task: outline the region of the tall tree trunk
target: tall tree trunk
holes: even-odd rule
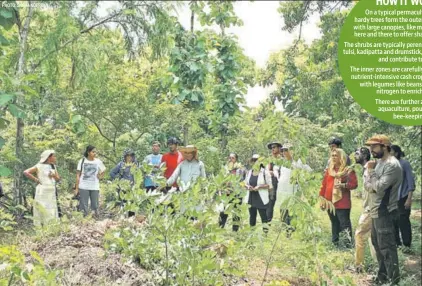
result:
[[[189,139],[189,124],[188,122],[184,124],[183,129],[183,138],[184,146],[188,145]],[[194,15],[195,15],[193,10],[191,10],[190,25],[190,30],[192,34],[194,31]]]
[[[191,17],[190,19],[191,29],[192,34],[194,30],[194,12],[195,11],[191,10]]]
[[[226,150],[228,142],[227,139],[227,133],[228,131],[225,127],[224,131],[223,129],[220,135],[221,137],[221,151],[224,153]]]
[[[21,162],[23,145],[24,141],[24,122],[22,118],[17,118],[16,133],[16,142],[15,155],[17,159],[14,169],[14,182],[13,186],[14,198],[14,202],[20,204],[26,202],[25,194],[21,188],[21,182],[23,167]],[[18,79],[21,80],[25,72],[25,52],[29,31],[30,22],[34,12],[34,10],[31,4],[31,1],[28,1],[28,14],[26,18],[23,26],[24,27],[20,26],[19,49],[19,57],[17,69],[16,74]],[[22,99],[18,96],[15,103],[20,104]]]
[[[188,145],[189,128],[189,124],[187,122],[183,127],[183,136],[184,146]]]

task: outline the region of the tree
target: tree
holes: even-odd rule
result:
[[[139,47],[143,46],[151,39],[150,43],[159,43],[157,39],[164,36],[159,33],[164,31],[169,19],[167,11],[171,11],[173,5],[165,3],[156,3],[145,1],[120,1],[118,8],[112,10],[103,19],[97,16],[98,0],[95,4],[91,3],[79,8],[77,2],[61,2],[45,12],[28,4],[29,9],[9,8],[1,10],[1,24],[10,29],[15,22],[19,41],[13,48],[20,50],[14,64],[12,59],[11,66],[16,66],[16,74],[21,82],[25,74],[30,75],[35,79],[43,78],[46,71],[48,76],[46,80],[51,82],[53,87],[60,77],[60,53],[70,51],[73,45],[80,42],[85,36],[91,35],[100,27],[112,23],[117,23],[123,32],[127,50],[130,59],[139,51]],[[22,166],[19,162],[23,156],[22,152],[24,127],[23,113],[18,110],[26,108],[31,98],[21,83],[9,90],[15,98],[9,108],[17,115],[16,142],[16,162],[14,170],[14,192],[16,202],[22,202],[23,194],[20,185]],[[30,38],[30,26],[35,20],[37,24],[49,26],[51,18],[47,24],[47,15],[55,18],[55,27],[50,27],[42,37],[36,38]],[[71,57],[72,65],[69,82],[72,87],[74,83],[75,73],[79,67],[75,57]],[[159,55],[167,46],[162,44],[153,46],[154,55]],[[44,95],[48,93],[38,91],[32,96],[37,96],[39,92]],[[44,85],[40,89],[45,90]],[[25,19],[22,23],[20,19]],[[43,39],[41,43],[37,42]]]

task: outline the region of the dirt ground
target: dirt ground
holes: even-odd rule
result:
[[[119,223],[107,219],[102,221],[94,221],[87,224],[76,226],[72,225],[70,231],[42,243],[36,243],[28,244],[25,252],[28,254],[28,263],[32,263],[29,251],[36,251],[44,261],[48,268],[56,270],[61,270],[63,275],[60,279],[64,285],[154,285],[150,274],[135,264],[122,258],[119,254],[107,253],[104,249],[104,245],[103,238],[106,231],[111,228],[117,227]]]
[[[70,231],[43,242],[37,242],[27,241],[22,249],[27,255],[28,264],[33,262],[29,251],[36,251],[44,261],[48,268],[62,271],[61,281],[66,285],[154,285],[152,274],[116,253],[107,253],[104,248],[104,235],[107,230],[117,227],[123,223],[130,224],[134,227],[142,227],[144,218],[139,217],[135,220],[117,221],[105,219],[80,225],[70,225]],[[307,277],[295,277],[293,269],[280,269],[273,267],[269,269],[266,284],[278,285],[313,285]],[[241,278],[235,277],[229,285],[261,285],[265,262],[254,261],[253,265],[247,272],[246,277]],[[421,256],[415,255],[407,255],[404,267],[408,275],[414,275],[419,282],[421,278]],[[353,277],[356,285],[362,286],[371,285],[372,276],[368,274],[356,274],[351,269],[350,273]],[[421,210],[412,211],[412,219],[421,219]],[[278,281],[273,284],[272,281]]]

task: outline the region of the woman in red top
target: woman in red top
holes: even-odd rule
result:
[[[331,221],[332,231],[332,242],[336,245],[338,245],[340,232],[345,232],[347,240],[345,247],[352,248],[352,230],[350,217],[351,201],[350,190],[357,189],[357,180],[356,175],[352,168],[347,166],[347,155],[343,150],[338,148],[333,150],[331,153],[331,158],[329,167],[326,172],[323,180],[320,192],[320,196],[333,203],[336,211],[328,209],[328,214]],[[322,202],[321,207],[324,211],[326,208],[326,204]]]

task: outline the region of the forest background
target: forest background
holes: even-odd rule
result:
[[[299,225],[316,215],[322,222],[323,229],[313,228],[298,230],[298,239],[319,233],[324,237],[327,226],[326,217],[315,211],[320,180],[328,155],[328,140],[334,136],[343,138],[345,152],[351,154],[373,134],[382,133],[390,136],[394,144],[402,146],[416,176],[415,209],[420,208],[421,162],[421,128],[393,125],[372,117],[355,102],[348,92],[338,71],[337,44],[341,27],[348,13],[355,3],[351,1],[280,1],[278,11],[284,23],[280,29],[299,35],[292,45],[272,54],[264,68],[258,67],[252,59],[246,56],[236,36],[227,30],[243,24],[234,9],[235,2],[205,1],[176,2],[120,1],[105,13],[98,13],[102,1],[66,2],[3,1],[0,10],[0,171],[1,181],[9,201],[6,208],[0,208],[0,231],[26,229],[35,187],[21,175],[23,170],[34,165],[44,149],[55,149],[58,156],[58,169],[63,179],[58,187],[62,205],[69,205],[77,162],[88,144],[96,145],[100,157],[110,170],[119,160],[123,149],[134,149],[139,160],[150,153],[151,142],[161,141],[165,152],[166,137],[177,136],[185,144],[195,144],[198,148],[211,182],[218,184],[220,170],[230,152],[238,153],[240,162],[246,162],[254,152],[268,156],[267,143],[274,140],[293,143],[295,157],[300,158],[315,170],[312,176],[302,176],[303,193],[297,197],[308,198],[296,203]],[[332,282],[337,275],[325,269],[321,262],[314,261],[312,265],[292,274],[297,280],[304,276],[312,283]],[[247,107],[245,98],[248,88],[258,85],[264,87],[272,86],[273,92],[256,107]],[[321,37],[306,45],[302,38],[302,28],[307,19],[319,14]],[[190,25],[187,30],[179,21],[176,13],[184,5],[190,9]],[[286,259],[265,255],[265,274],[256,276],[265,282],[271,265]],[[271,254],[280,241],[279,232],[274,232],[274,241],[267,240],[264,245]],[[162,265],[165,275],[158,275],[165,284],[171,284],[169,263]],[[48,275],[48,266],[39,272],[20,270],[19,275]],[[314,251],[324,252],[326,244],[314,241]],[[354,276],[347,276],[337,283],[356,283]],[[416,234],[415,250],[420,243],[420,235]],[[420,249],[413,258],[420,264]],[[59,236],[65,231],[62,226],[54,235]],[[296,282],[276,276],[275,280]],[[416,279],[411,271],[407,279]],[[248,248],[252,257],[257,254]],[[230,273],[236,277],[244,274]],[[51,283],[59,283],[49,277]],[[30,237],[41,235],[29,233]]]

